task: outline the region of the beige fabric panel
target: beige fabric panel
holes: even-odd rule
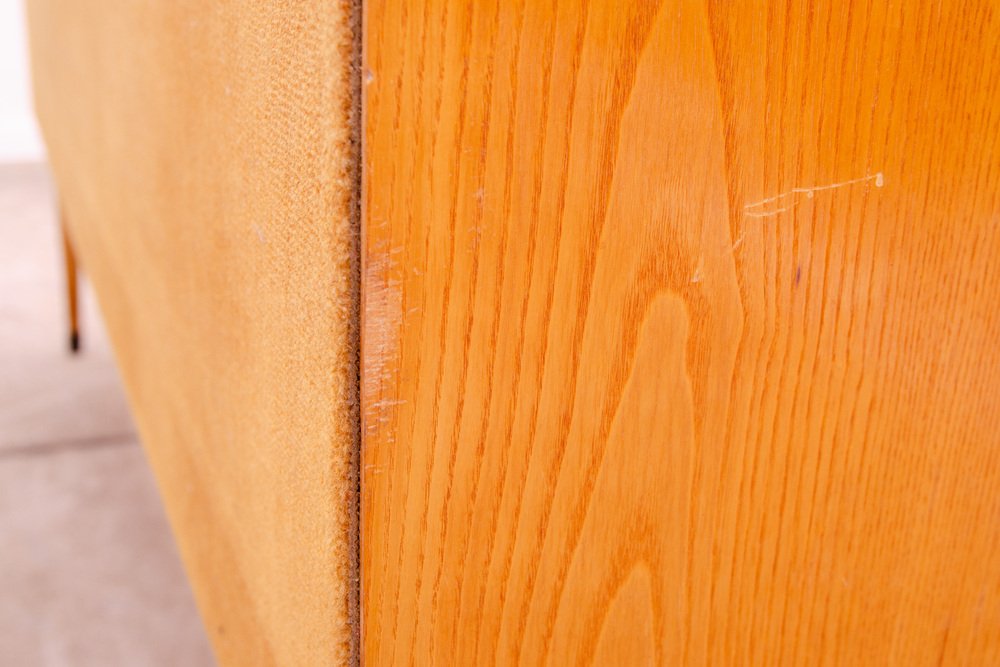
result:
[[[356,54],[360,15],[353,2],[328,0],[204,2],[200,0],[28,0],[37,110],[74,241],[99,297],[131,403],[218,658],[224,665],[321,665],[353,662],[355,645],[357,388],[356,253]]]

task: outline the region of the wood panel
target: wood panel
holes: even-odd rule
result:
[[[694,2],[374,0],[366,4],[363,331],[363,636],[365,664],[1000,664],[1000,315],[995,304],[1000,290],[1000,20],[995,2]]]

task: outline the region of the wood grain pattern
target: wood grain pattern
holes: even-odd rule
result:
[[[694,2],[376,0],[366,3],[363,342],[363,639],[366,665],[602,664],[1000,664],[1000,264],[1000,20],[995,2]]]

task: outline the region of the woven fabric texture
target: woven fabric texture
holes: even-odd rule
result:
[[[28,0],[36,106],[71,235],[104,313],[133,411],[219,661],[227,665],[330,665],[356,662],[357,316],[357,60],[360,17],[356,3],[337,0],[203,2],[199,0]]]

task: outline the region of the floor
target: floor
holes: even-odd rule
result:
[[[0,165],[0,665],[36,666],[207,666],[214,663],[145,456],[134,430],[92,293],[85,287],[83,294],[83,353],[74,357],[67,352],[61,262],[52,188],[46,169],[39,165]]]

